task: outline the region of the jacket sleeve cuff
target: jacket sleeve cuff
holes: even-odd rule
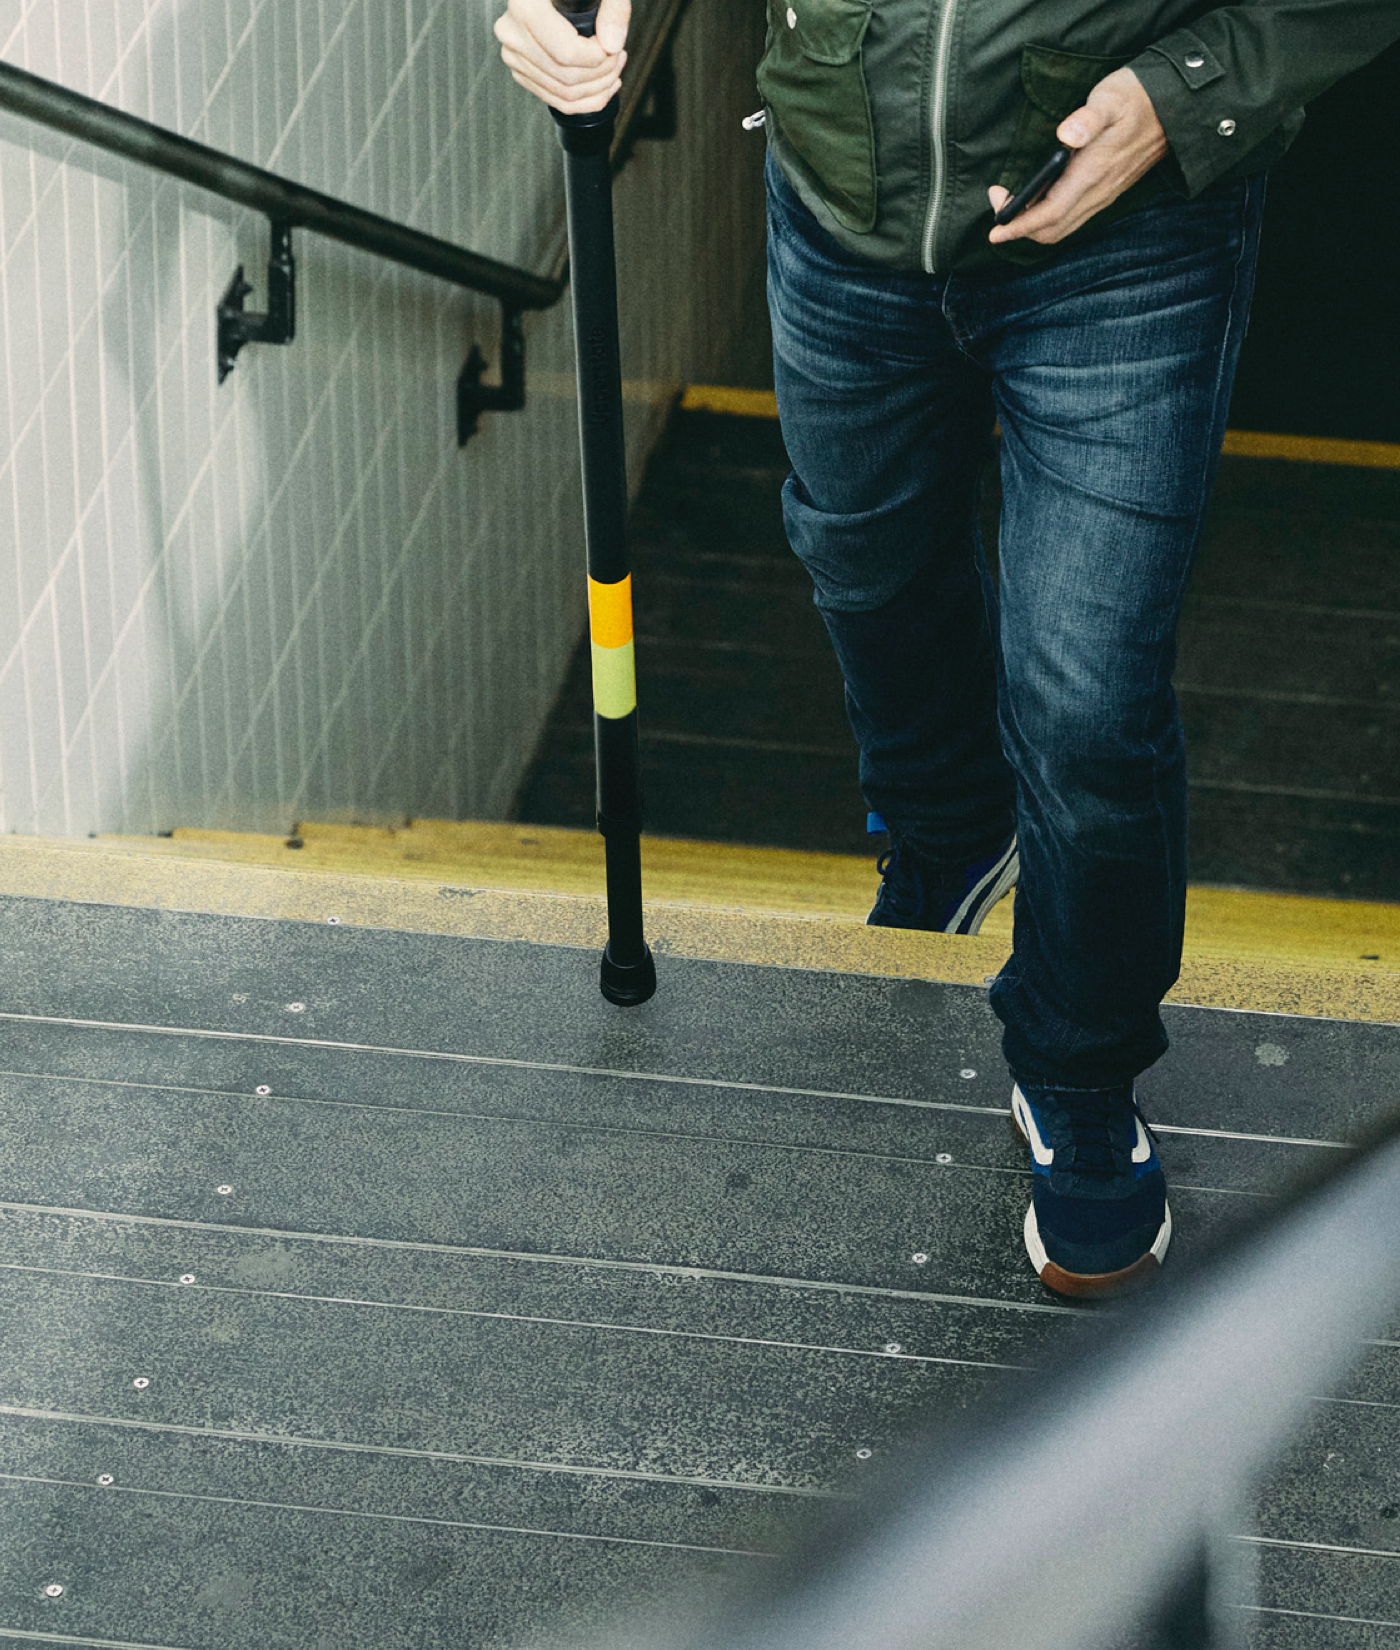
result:
[[[1251,111],[1245,108],[1240,86],[1202,39],[1186,27],[1164,37],[1128,65],[1141,81],[1155,108],[1188,196],[1194,197],[1237,164],[1244,153],[1267,134],[1266,130],[1251,131]]]

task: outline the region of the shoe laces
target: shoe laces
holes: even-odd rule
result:
[[[1069,1169],[1073,1175],[1094,1178],[1120,1177],[1131,1169],[1132,1141],[1125,1146],[1111,1125],[1120,1112],[1121,1102],[1108,1093],[1093,1091],[1059,1091],[1054,1094],[1058,1109],[1069,1127],[1072,1154]],[[1158,1138],[1143,1115],[1134,1094],[1130,1108],[1155,1145]]]
[[[919,908],[920,892],[918,872],[909,863],[901,864],[898,844],[892,845],[877,858],[876,869],[883,880],[882,898],[885,908],[895,915],[913,915]]]

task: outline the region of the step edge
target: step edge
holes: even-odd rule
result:
[[[606,938],[606,907],[602,897],[469,888],[432,881],[106,851],[92,843],[11,837],[0,843],[0,894],[232,916],[343,923],[352,926],[600,950]],[[943,984],[984,986],[1009,954],[1008,941],[868,928],[857,920],[803,914],[716,910],[711,906],[647,901],[648,933],[659,958],[670,956],[817,971],[919,979]],[[1400,973],[1277,964],[1258,958],[1187,958],[1169,1001],[1249,1012],[1400,1024]]]

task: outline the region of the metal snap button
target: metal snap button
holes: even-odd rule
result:
[[[1233,135],[1236,130],[1236,123],[1233,119],[1227,118],[1221,121],[1217,128],[1218,134],[1225,137]]]
[[[1194,52],[1187,55],[1184,60],[1187,67],[1194,69],[1198,69],[1204,66],[1206,60],[1203,54]]]
[[[790,29],[795,28],[797,21],[797,16],[795,10],[789,7],[786,13],[786,20],[787,24]]]

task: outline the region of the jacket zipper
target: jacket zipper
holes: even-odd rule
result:
[[[943,12],[938,37],[931,104],[933,175],[931,195],[923,242],[923,264],[927,273],[936,273],[934,265],[935,238],[946,186],[947,159],[945,130],[947,89],[953,23],[958,0],[943,0]]]

